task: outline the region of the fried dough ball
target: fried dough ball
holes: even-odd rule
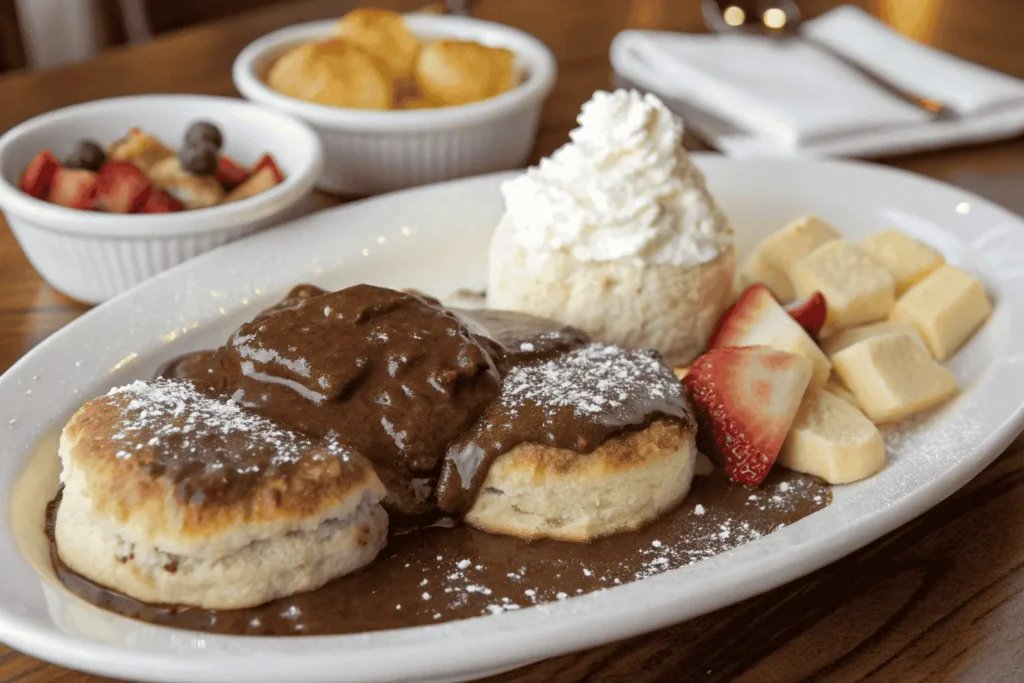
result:
[[[270,87],[283,94],[303,100],[325,105],[361,109],[389,109],[393,106],[394,82],[389,70],[369,54],[346,40],[334,39],[304,44],[294,48],[280,57],[270,70],[267,80]]]
[[[443,40],[423,46],[415,65],[415,78],[418,86],[426,97],[437,104],[446,106],[466,104],[493,97],[515,87],[517,79],[513,53],[506,49],[485,46],[471,41]]]
[[[403,17],[399,14],[391,11],[379,9],[357,9],[348,13],[338,22],[337,29],[338,35],[372,55],[387,66],[394,80],[412,77],[413,68],[420,45],[415,35],[406,27]]]

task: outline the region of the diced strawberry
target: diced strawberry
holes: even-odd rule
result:
[[[812,375],[812,363],[803,357],[761,346],[725,347],[710,351],[696,360],[683,380],[684,388],[695,409],[698,424],[697,444],[700,451],[719,462],[730,479],[741,484],[758,485],[764,480],[776,460]]]
[[[275,179],[274,171],[270,168],[265,166],[256,171],[246,180],[227,194],[223,201],[225,203],[242,200],[256,195],[272,188],[280,182]]]
[[[225,155],[220,155],[218,163],[218,168],[215,177],[226,189],[230,189],[244,182],[249,177],[250,172],[230,158]]]
[[[148,195],[145,203],[142,208],[141,212],[149,214],[174,212],[183,210],[182,204],[164,190],[154,188]]]
[[[35,156],[22,175],[19,186],[22,191],[39,199],[47,199],[55,173],[60,167],[60,163],[50,150],[44,150]]]
[[[49,195],[49,201],[56,204],[70,208],[86,210],[93,209],[98,187],[98,175],[92,171],[76,169],[68,169],[63,167],[58,169],[54,175],[51,189]]]
[[[778,302],[764,284],[754,284],[744,291],[733,305],[722,314],[711,336],[707,349],[763,345],[804,356],[812,362],[814,369],[814,384],[818,387],[823,386],[831,371],[831,365],[815,341],[804,329]]]
[[[804,301],[793,303],[785,308],[788,313],[812,338],[816,340],[827,318],[827,303],[823,294],[816,291]]]
[[[766,285],[759,283],[752,285],[742,292],[734,304],[722,313],[714,328],[707,345],[708,350],[724,346],[735,346],[750,345],[741,339],[757,319],[774,308],[781,308]]]
[[[144,174],[134,165],[127,161],[108,161],[99,170],[99,184],[96,200],[97,207],[105,211],[115,213],[129,213],[140,210],[145,202],[151,186]]]
[[[285,181],[285,176],[276,163],[270,154],[263,154],[258,160],[254,166],[253,171],[254,174],[264,168],[271,168],[275,182],[278,183]]]

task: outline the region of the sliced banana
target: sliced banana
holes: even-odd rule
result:
[[[886,460],[885,444],[877,428],[857,408],[829,391],[812,390],[806,394],[777,460],[778,464],[796,471],[820,477],[830,484],[850,483],[873,475],[884,467]]]
[[[899,420],[936,405],[946,400],[957,392],[957,385],[951,373],[937,362],[907,334],[892,333],[868,338],[848,347],[833,357],[833,366],[840,379],[855,395],[859,406],[870,419],[877,424]]]

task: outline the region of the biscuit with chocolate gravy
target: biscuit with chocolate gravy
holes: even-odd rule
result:
[[[593,452],[585,454],[535,443],[522,444],[495,460],[488,472],[476,501],[465,517],[465,522],[486,532],[515,536],[529,540],[541,538],[585,542],[610,534],[637,529],[676,507],[689,492],[694,472],[696,453],[694,433],[669,420],[657,420],[644,430],[623,433],[607,440]]]
[[[501,394],[470,432],[450,448],[438,491],[439,506],[448,511],[468,506],[464,521],[481,530],[529,539],[546,538],[582,542],[643,526],[680,503],[690,490],[695,467],[695,421],[677,379],[653,351],[627,351],[615,346],[588,344],[551,357],[529,360],[508,370]]]
[[[285,430],[230,401],[217,399],[187,380],[158,380],[127,385],[86,403],[67,424],[61,438],[63,497],[56,517],[55,538],[59,557],[69,568],[92,580],[144,602],[193,605],[213,609],[245,608],[316,587],[371,563],[386,542],[388,517],[379,503],[387,493],[367,460],[332,441],[313,439]]]

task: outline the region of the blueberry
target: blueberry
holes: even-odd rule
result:
[[[199,145],[201,143],[207,143],[213,146],[215,150],[220,150],[223,144],[223,137],[220,129],[211,123],[204,121],[200,121],[192,124],[188,129],[185,136],[185,147],[191,147]]]
[[[103,149],[99,144],[92,140],[82,140],[77,145],[72,153],[66,159],[64,165],[69,168],[74,169],[81,169],[93,171],[98,171],[106,160],[106,155]]]
[[[179,162],[184,170],[198,176],[212,176],[217,172],[219,159],[217,148],[207,142],[200,143],[183,147],[178,154]]]

